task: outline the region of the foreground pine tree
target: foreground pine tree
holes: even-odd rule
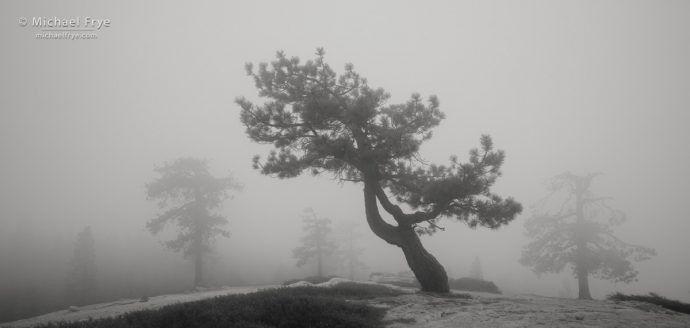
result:
[[[243,98],[238,98],[237,102],[241,108],[241,120],[249,137],[255,142],[272,144],[275,148],[264,161],[254,157],[255,167],[265,174],[285,178],[295,177],[306,171],[316,174],[330,172],[340,179],[363,184],[365,215],[371,230],[383,240],[401,248],[409,266],[425,291],[449,292],[448,279],[445,269],[422,245],[418,234],[435,232],[438,228],[436,224],[441,217],[453,217],[473,227],[480,225],[495,229],[509,222],[521,211],[521,205],[510,198],[504,199],[490,192],[490,188],[500,175],[500,169],[505,157],[503,151],[495,150],[490,136],[481,136],[481,149],[471,150],[469,163],[460,163],[454,155],[448,165],[427,165],[420,161],[418,151],[422,143],[431,137],[431,131],[444,117],[436,97],[431,95],[426,103],[416,93],[404,104],[386,105],[389,95],[382,89],[373,89],[348,63],[343,74],[337,75],[324,60],[324,50],[318,49],[316,58],[301,65],[298,57],[287,58],[282,52],[277,52],[277,59],[269,64],[261,63],[255,72],[251,63],[246,66],[248,74],[252,77],[261,97],[268,99],[263,105],[255,105]],[[379,206],[394,219],[395,225],[384,221],[379,211]],[[404,211],[408,206],[413,212]]]

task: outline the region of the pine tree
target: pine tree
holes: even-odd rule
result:
[[[524,247],[520,263],[529,267],[537,274],[561,272],[566,266],[571,265],[579,287],[578,299],[591,299],[588,279],[590,275],[603,279],[627,283],[637,280],[638,273],[634,268],[632,262],[648,259],[656,253],[653,249],[624,242],[613,234],[613,228],[623,223],[626,218],[622,211],[612,208],[608,203],[609,197],[596,197],[589,188],[597,174],[591,174],[580,176],[567,172],[551,179],[549,187],[550,194],[541,203],[535,206],[533,216],[525,222],[527,236],[533,240]]]
[[[94,238],[90,227],[86,226],[77,236],[75,244],[73,256],[70,262],[70,270],[68,274],[66,286],[66,297],[70,304],[79,305],[88,304],[95,301],[97,297],[97,288]]]
[[[295,177],[306,171],[316,175],[327,172],[342,180],[363,184],[364,208],[367,222],[374,233],[386,242],[400,248],[423,290],[444,293],[450,292],[445,268],[422,245],[419,234],[433,234],[439,229],[438,220],[443,217],[455,218],[473,227],[480,225],[495,229],[510,222],[523,208],[511,198],[504,199],[489,190],[500,174],[505,155],[503,151],[494,149],[492,139],[486,135],[481,137],[481,149],[471,149],[469,163],[460,163],[454,155],[448,165],[429,165],[421,160],[418,152],[421,144],[432,137],[432,130],[444,118],[437,97],[431,96],[426,103],[417,93],[405,104],[386,105],[390,95],[380,88],[368,87],[367,80],[354,71],[352,64],[346,64],[344,73],[338,76],[325,61],[323,49],[317,49],[316,59],[301,64],[298,57],[289,58],[279,51],[274,62],[260,64],[256,73],[251,63],[246,65],[247,73],[252,77],[261,97],[268,98],[266,104],[257,106],[242,97],[235,100],[241,108],[240,118],[249,137],[255,142],[272,144],[274,148],[263,162],[259,156],[254,156],[254,167],[264,174],[285,178]],[[379,211],[379,206],[393,218],[394,225],[385,221]]]
[[[149,199],[158,200],[159,208],[166,210],[147,223],[147,227],[152,234],[158,234],[169,222],[177,225],[179,233],[176,239],[164,242],[166,246],[176,252],[183,251],[184,256],[193,258],[195,267],[194,286],[201,286],[203,282],[203,259],[206,253],[212,250],[213,244],[217,236],[229,237],[229,232],[220,228],[228,222],[226,218],[211,211],[219,207],[228,197],[228,190],[241,190],[242,186],[231,177],[217,178],[212,176],[208,169],[208,164],[204,161],[192,158],[180,158],[172,163],[166,163],[162,166],[155,169],[159,177],[147,185],[147,195]]]
[[[330,235],[331,231],[331,221],[327,218],[319,218],[311,207],[304,210],[303,220],[305,236],[301,238],[302,245],[293,250],[293,255],[297,260],[297,266],[300,267],[312,260],[316,260],[317,276],[324,277],[324,264],[326,257],[333,254],[337,248]]]

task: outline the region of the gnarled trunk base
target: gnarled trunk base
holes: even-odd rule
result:
[[[408,264],[410,268],[419,282],[423,291],[439,293],[449,293],[449,287],[447,275],[445,270],[435,257],[425,250],[417,234],[412,226],[394,226],[385,222],[381,217],[378,208],[375,190],[377,182],[366,181],[364,191],[366,214],[367,221],[372,231],[379,237],[388,243],[398,246],[402,249]]]
[[[398,246],[402,249],[408,264],[410,268],[419,282],[423,291],[439,293],[449,293],[449,286],[447,274],[444,268],[433,255],[426,251],[414,229],[410,228],[400,228],[402,243]]]

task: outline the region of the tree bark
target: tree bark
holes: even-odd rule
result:
[[[371,183],[378,183],[376,182],[365,182],[364,187],[365,208],[367,223],[374,234],[388,243],[398,246],[401,244],[401,240],[396,230],[396,227],[384,221],[379,213],[375,190]]]
[[[586,300],[592,299],[589,288],[588,277],[588,273],[586,268],[578,268],[577,276],[578,278],[578,289],[579,287],[578,298],[581,299],[588,299]]]
[[[205,211],[203,207],[201,207],[203,197],[199,187],[197,186],[195,191],[196,215],[194,219],[193,234],[193,245],[192,252],[194,255],[195,268],[194,279],[194,287],[202,286],[203,282],[203,261],[202,257],[204,252],[203,247],[204,241],[202,231],[202,226],[201,221]]]
[[[203,263],[202,254],[203,253],[199,252],[195,255],[195,272],[194,283],[194,287],[197,287],[202,286],[203,280]]]
[[[578,287],[579,291],[578,296],[579,299],[592,299],[590,292],[589,287],[588,279],[589,269],[587,265],[587,249],[586,243],[582,235],[583,233],[582,222],[578,222],[578,232],[576,248],[576,261],[575,265],[576,273],[578,281]]]
[[[447,275],[445,270],[435,257],[425,250],[417,234],[412,226],[394,226],[384,221],[379,213],[375,190],[372,183],[379,183],[372,181],[365,181],[364,196],[367,221],[372,231],[379,237],[385,241],[401,248],[404,254],[408,264],[420,284],[423,291],[441,293],[449,293],[449,287]]]
[[[575,191],[576,195],[576,214],[577,218],[576,227],[576,262],[576,269],[578,281],[578,299],[592,299],[589,288],[588,278],[589,270],[587,262],[587,246],[584,214],[582,196],[584,190],[579,184]]]
[[[449,293],[449,286],[447,274],[444,268],[433,255],[430,254],[423,246],[419,237],[412,227],[398,227],[403,241],[399,246],[402,249],[408,264],[420,284],[423,291],[442,293]]]

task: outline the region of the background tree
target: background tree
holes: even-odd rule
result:
[[[636,280],[638,272],[634,268],[631,262],[647,259],[656,254],[653,249],[626,243],[613,234],[613,227],[620,225],[625,221],[624,213],[607,205],[608,197],[595,197],[589,189],[596,174],[580,176],[567,172],[551,179],[549,187],[550,194],[535,207],[533,216],[525,222],[526,235],[533,240],[524,248],[520,262],[524,265],[532,268],[536,274],[561,272],[568,264],[572,266],[574,276],[578,279],[579,299],[591,299],[588,279],[590,275],[603,279],[628,283]]]
[[[300,267],[304,265],[311,259],[315,259],[317,266],[317,276],[323,277],[323,271],[324,261],[326,257],[334,253],[336,249],[336,245],[331,239],[331,221],[327,218],[319,218],[311,207],[304,210],[303,217],[305,236],[301,238],[302,245],[293,250],[293,255],[297,260],[297,266]]]
[[[521,205],[510,198],[504,199],[490,192],[490,188],[500,175],[500,169],[505,157],[503,151],[495,150],[490,136],[481,136],[481,149],[471,150],[469,163],[460,163],[453,155],[448,166],[426,164],[419,159],[418,151],[422,143],[431,137],[431,131],[444,117],[436,97],[431,95],[426,104],[417,93],[405,104],[385,105],[390,96],[382,89],[369,88],[366,80],[353,70],[353,65],[345,64],[345,72],[338,76],[324,60],[324,51],[318,48],[316,58],[301,65],[298,57],[287,58],[282,52],[277,52],[277,59],[269,64],[261,63],[256,73],[251,62],[246,65],[247,73],[252,76],[261,96],[269,100],[263,105],[255,105],[242,97],[235,100],[241,107],[241,120],[249,137],[256,142],[273,144],[274,148],[263,163],[256,155],[253,164],[264,174],[285,178],[296,177],[306,170],[316,175],[326,171],[341,179],[364,184],[365,215],[371,230],[381,239],[402,249],[408,264],[425,291],[449,292],[448,279],[444,268],[422,245],[418,234],[430,234],[439,229],[437,222],[441,217],[453,217],[474,227],[478,225],[495,228],[512,221],[521,210]],[[379,211],[379,205],[394,218],[395,225],[384,221]]]
[[[478,257],[475,256],[475,257],[472,263],[469,275],[470,278],[480,279],[482,280],[484,279],[483,274],[481,263]]]
[[[164,242],[166,246],[174,251],[183,251],[184,256],[194,258],[195,267],[194,286],[201,286],[203,278],[203,256],[210,251],[217,236],[229,237],[229,233],[219,227],[228,223],[227,218],[212,213],[212,210],[219,207],[228,197],[228,190],[241,190],[241,186],[232,177],[216,178],[209,173],[207,162],[201,160],[187,157],[178,159],[172,163],[166,163],[162,166],[154,169],[160,176],[146,186],[148,199],[157,200],[159,207],[165,211],[147,223],[147,227],[152,234],[158,234],[169,222],[177,225],[179,233],[176,239]]]
[[[89,304],[96,300],[97,290],[95,253],[94,240],[91,228],[87,226],[78,234],[75,244],[73,256],[70,262],[70,270],[68,274],[65,291],[68,302],[74,305],[80,305]]]
[[[339,252],[340,264],[342,265],[346,272],[348,279],[355,280],[358,272],[368,269],[368,266],[359,259],[364,252],[364,249],[357,246],[357,240],[360,235],[357,231],[358,224],[350,221],[339,226],[336,230],[339,235],[339,239],[340,247],[338,247]]]

